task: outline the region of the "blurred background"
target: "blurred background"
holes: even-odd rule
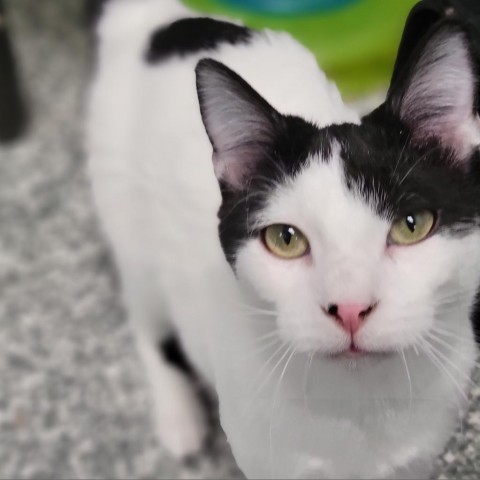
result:
[[[201,464],[182,468],[169,458],[155,440],[149,416],[149,399],[142,371],[119,298],[119,289],[110,255],[98,229],[85,172],[82,129],[86,96],[94,62],[94,41],[87,25],[85,0],[3,0],[0,9],[0,478],[175,478],[180,477],[231,478],[240,476],[219,432],[214,456]],[[380,102],[388,84],[403,26],[413,0],[185,0],[192,8],[242,19],[250,26],[287,30],[315,52],[323,68],[336,81],[345,97],[363,108]],[[438,479],[477,479],[480,471],[480,387],[471,391],[471,406],[438,463]],[[480,375],[476,371],[475,380],[479,385]]]

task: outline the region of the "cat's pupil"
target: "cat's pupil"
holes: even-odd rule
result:
[[[405,220],[408,228],[412,233],[415,231],[416,225],[415,219],[412,215],[408,215]]]
[[[282,231],[282,238],[284,242],[287,246],[291,244],[290,243],[295,233],[293,228],[286,226]]]

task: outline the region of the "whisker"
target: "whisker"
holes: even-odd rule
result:
[[[395,178],[396,173],[400,163],[403,158],[403,154],[404,154],[406,148],[409,141],[409,136],[407,136],[403,147],[398,158],[394,169],[392,174],[391,179],[394,180]]]
[[[472,332],[472,337],[470,337],[464,336],[450,330],[441,328],[441,327],[437,325],[432,328],[431,332],[435,332],[444,336],[465,342],[468,342],[469,344],[473,342],[473,329]]]
[[[420,163],[422,161],[429,155],[440,148],[441,147],[435,146],[417,159],[415,162],[409,169],[402,179],[398,184],[398,186],[401,186],[407,178]]]
[[[413,399],[413,391],[412,382],[408,365],[406,357],[404,350],[401,351],[401,356],[405,369],[409,386],[409,411],[411,411]]]
[[[468,396],[464,391],[464,390],[460,388],[458,382],[457,383],[452,375],[448,374],[449,373],[445,366],[443,366],[443,370],[447,373],[450,379],[451,379],[458,390],[467,403],[469,401]],[[463,435],[463,427],[464,429],[463,423],[462,416],[463,418],[462,409],[457,400],[456,403],[458,412],[458,416],[460,423],[461,431]],[[434,354],[436,350],[437,358],[439,357],[440,351],[434,349],[433,345],[429,344],[432,348],[431,353]],[[472,384],[474,387],[475,385],[471,378],[467,378],[467,384]],[[456,371],[461,374],[464,375],[458,368],[455,368]],[[437,359],[441,367],[441,359]]]
[[[278,314],[279,313],[274,310],[272,310],[264,309],[250,305],[241,303],[234,302],[232,306],[243,309],[247,311],[260,314],[267,315],[277,316]]]
[[[308,356],[308,360],[305,364],[306,366],[304,374],[303,383],[303,397],[304,409],[311,417],[311,414],[308,407],[306,391],[307,386],[308,382],[308,376],[311,370],[312,365],[315,352],[311,351]]]
[[[242,204],[248,205],[249,201],[256,197],[265,196],[267,195],[267,192],[263,191],[257,191],[255,192],[248,192],[248,194],[244,197],[243,197],[233,205],[230,209],[224,216],[227,218]]]
[[[248,346],[255,345],[269,339],[274,338],[279,338],[279,333],[277,329],[274,330],[263,335],[259,336],[248,342],[244,344],[243,343],[242,349],[244,346]]]
[[[469,375],[459,369],[459,368],[446,354],[442,352],[437,348],[430,342],[428,342],[434,352],[435,353],[436,353],[438,357],[451,366],[455,373],[456,373],[462,377],[469,385],[474,386],[475,386],[475,384]]]
[[[462,353],[457,351],[458,345],[453,345],[447,341],[452,337],[442,337],[442,333],[432,329],[426,333],[427,336],[437,341],[446,347],[460,355]],[[467,346],[468,345],[474,345],[474,340],[472,336],[472,339],[468,340],[465,338],[453,338],[452,341],[454,340],[459,341],[463,345]]]
[[[245,352],[245,354],[241,356],[242,357],[235,360],[240,363],[244,362],[253,357],[262,353],[275,346],[280,342],[280,337],[272,338],[261,341],[259,345],[253,345],[257,348],[253,348]]]
[[[424,339],[419,345],[426,354],[429,359],[436,365],[438,369],[446,375],[451,381],[463,398],[468,402],[468,397],[455,378],[435,354],[430,343]]]
[[[275,410],[278,393],[280,389],[281,383],[286,372],[289,364],[296,352],[296,348],[290,347],[291,353],[287,360],[283,369],[281,373],[274,392],[272,408],[270,413],[269,436],[270,470],[271,476],[273,476],[273,444],[272,425],[272,421]]]
[[[263,388],[269,380],[280,363],[289,351],[289,347],[282,355],[281,351],[289,345],[285,342],[283,342],[268,359],[255,377],[255,379],[252,383],[252,387],[261,376],[261,375],[271,363],[274,359],[280,353],[281,357],[279,361],[275,365],[270,372],[264,379],[258,388],[256,388],[250,399],[246,404],[243,414],[244,416],[250,407],[252,403]]]

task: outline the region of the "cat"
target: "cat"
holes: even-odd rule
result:
[[[98,60],[90,96],[87,123],[88,164],[94,199],[103,229],[114,253],[122,281],[124,300],[152,394],[155,423],[161,441],[171,454],[182,459],[200,451],[208,434],[205,413],[186,374],[158,353],[157,345],[176,333],[193,367],[218,393],[221,422],[240,468],[250,478],[428,478],[464,407],[476,354],[473,311],[480,280],[480,177],[478,153],[480,123],[473,110],[476,82],[467,33],[452,19],[444,20],[420,43],[411,61],[391,87],[384,104],[362,118],[343,103],[337,88],[327,80],[311,53],[285,33],[252,30],[230,20],[202,17],[173,0],[118,0],[107,3],[98,25]]]

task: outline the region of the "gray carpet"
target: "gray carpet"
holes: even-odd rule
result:
[[[84,170],[81,127],[89,66],[89,44],[80,20],[81,0],[8,0],[11,25],[32,118],[29,133],[15,145],[0,147],[0,478],[174,478],[180,476],[238,476],[227,453],[218,455],[218,464],[194,471],[180,468],[156,445],[148,412],[148,396],[142,372],[120,302],[113,268],[95,220]],[[439,463],[442,478],[477,479],[480,473],[480,387],[472,392],[472,407]]]

